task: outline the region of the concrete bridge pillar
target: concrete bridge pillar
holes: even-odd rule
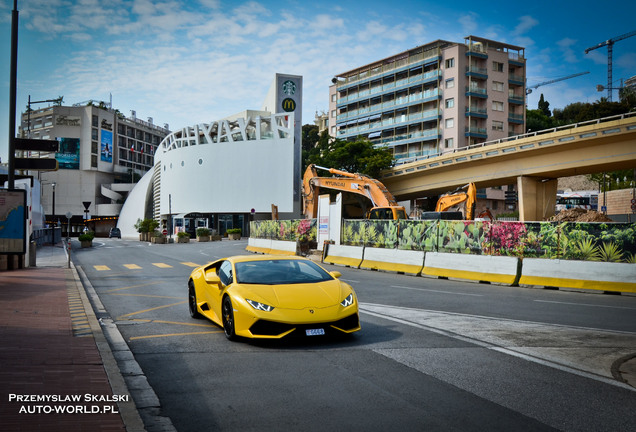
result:
[[[557,179],[547,179],[539,177],[519,176],[517,181],[519,208],[519,220],[524,222],[533,221],[543,221],[555,214],[555,210],[557,189]]]

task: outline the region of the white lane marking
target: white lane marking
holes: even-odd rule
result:
[[[610,330],[547,324],[455,313],[364,303],[360,303],[360,312],[373,316],[428,331],[546,366],[632,391],[636,391],[634,387],[615,380],[608,376],[611,372],[608,367],[588,364],[586,356],[580,356],[587,350],[601,349],[610,351],[604,360],[610,365],[620,352],[633,352],[636,347],[636,333]],[[549,335],[548,348],[537,346],[533,337],[539,334]],[[599,332],[604,334],[596,344],[593,332]],[[554,348],[564,348],[563,353],[554,352]],[[585,342],[581,342],[581,336],[586,336]]]
[[[571,305],[580,306],[593,307],[604,308],[617,309],[636,310],[636,308],[630,307],[612,306],[592,304],[568,302],[550,301],[546,300],[532,300],[536,302],[549,303],[558,304]]]
[[[415,287],[411,287],[395,285],[391,285],[391,288],[407,289],[412,290],[423,291],[441,293],[446,294],[455,295],[474,296],[481,297],[484,295],[478,294],[468,293],[454,292],[438,290],[427,289]]]

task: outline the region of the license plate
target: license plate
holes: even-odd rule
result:
[[[319,328],[317,329],[306,329],[306,335],[309,336],[325,335],[325,331],[323,328]]]

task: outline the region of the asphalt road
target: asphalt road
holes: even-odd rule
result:
[[[109,316],[115,323],[162,404],[159,415],[169,418],[177,430],[252,431],[302,430],[339,431],[506,430],[527,431],[554,430],[599,431],[633,430],[636,426],[636,390],[616,379],[617,363],[636,352],[636,297],[509,287],[433,279],[331,266],[356,289],[361,306],[362,331],[347,337],[265,342],[242,341],[237,343],[227,341],[221,329],[211,323],[190,318],[186,300],[186,280],[193,267],[226,256],[245,253],[246,241],[156,245],[130,240],[95,239],[93,248],[74,251],[73,262],[92,284]]]

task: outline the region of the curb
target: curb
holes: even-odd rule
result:
[[[145,423],[151,430],[165,432],[177,432],[170,419],[159,415],[160,409],[160,404],[159,400],[114,322],[108,315],[91,283],[80,266],[76,268],[73,262],[72,267],[73,276],[82,300],[91,329],[113,392],[118,395],[129,395],[128,402],[118,402],[119,410],[127,432],[139,432],[146,431]],[[103,316],[98,319],[96,314]]]

